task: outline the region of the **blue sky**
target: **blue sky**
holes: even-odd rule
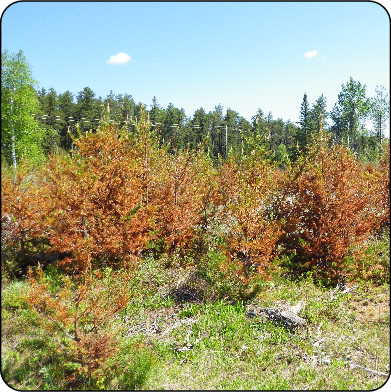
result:
[[[259,108],[266,114],[271,111],[274,118],[296,121],[305,91],[311,105],[322,93],[327,99],[329,111],[335,103],[342,84],[346,84],[351,76],[367,86],[367,96],[374,96],[376,85],[390,86],[390,22],[388,14],[379,4],[368,2],[287,2],[283,3],[267,2],[175,3],[91,2],[22,2],[11,5],[4,13],[1,20],[2,48],[15,53],[21,49],[29,61],[40,88],[54,88],[59,94],[68,90],[76,94],[87,86],[104,99],[111,90],[116,94],[130,93],[135,101],[151,105],[153,96],[163,108],[172,103],[179,108],[184,108],[187,116],[192,116],[201,106],[208,112],[220,103],[225,109],[230,108],[249,120]],[[126,63],[116,64],[117,54]]]

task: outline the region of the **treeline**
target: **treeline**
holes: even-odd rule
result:
[[[168,144],[171,152],[175,149],[196,148],[200,142],[204,142],[206,151],[212,159],[226,158],[230,150],[236,153],[241,151],[248,138],[256,139],[274,153],[275,160],[283,164],[290,160],[295,160],[299,154],[318,133],[322,122],[322,127],[330,133],[332,143],[339,144],[344,143],[365,160],[372,161],[377,159],[381,146],[383,133],[386,126],[388,98],[383,87],[378,88],[376,97],[367,99],[365,95],[365,87],[351,79],[346,86],[342,85],[342,90],[331,112],[327,112],[327,99],[322,95],[310,106],[305,92],[300,111],[299,122],[295,123],[278,118],[274,120],[272,112],[266,114],[259,108],[250,122],[229,107],[225,112],[221,104],[215,106],[213,111],[206,112],[204,108],[197,109],[191,117],[187,117],[184,109],[176,107],[171,103],[164,109],[154,96],[147,116],[159,138],[160,146]],[[106,98],[98,97],[88,86],[75,96],[69,91],[59,94],[51,87],[48,91],[43,88],[36,93],[41,107],[36,117],[52,131],[51,147],[59,146],[68,151],[72,148],[71,134],[76,135],[78,126],[82,134],[91,129],[94,130],[103,117],[106,121],[118,124],[120,128],[125,127],[133,133],[143,104],[135,102],[132,96],[127,94],[114,94],[111,90]],[[363,124],[364,119],[373,121],[375,131],[367,131]]]
[[[171,103],[164,109],[154,96],[147,115],[161,146],[167,145],[170,152],[189,147],[192,151],[202,142],[206,153],[215,161],[221,158],[227,158],[229,152],[240,153],[248,140],[255,140],[272,153],[275,161],[283,165],[291,161],[295,161],[301,152],[306,152],[308,144],[315,138],[321,128],[330,133],[330,144],[343,144],[352,150],[364,161],[374,161],[379,159],[383,135],[389,120],[389,96],[383,86],[377,88],[375,97],[366,98],[366,86],[350,78],[346,85],[342,84],[342,89],[331,112],[327,112],[327,100],[322,94],[311,106],[305,92],[300,110],[298,122],[285,121],[281,118],[275,119],[270,111],[267,115],[260,108],[249,121],[229,107],[225,112],[220,104],[207,113],[204,108],[197,109],[189,118],[183,108],[179,109]],[[2,54],[2,98],[1,102],[2,124],[2,158],[17,168],[17,161],[23,157],[42,162],[48,154],[60,148],[69,152],[73,147],[72,136],[85,133],[90,130],[95,131],[102,121],[115,123],[133,133],[144,104],[136,101],[130,94],[115,94],[111,91],[105,98],[97,97],[92,88],[86,87],[75,95],[69,91],[58,93],[53,89],[36,88],[37,82],[33,77],[30,66],[22,51],[14,54],[5,50]],[[373,123],[373,131],[366,130],[364,124],[369,121]]]

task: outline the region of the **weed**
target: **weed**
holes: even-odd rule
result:
[[[183,318],[192,317],[198,314],[200,310],[198,305],[195,303],[189,303],[191,304],[187,304],[183,309],[179,311],[178,316],[179,318]]]
[[[29,287],[28,283],[21,281],[14,281],[10,283],[4,288],[2,288],[2,307],[9,310],[26,309],[28,306],[26,302],[29,294]]]

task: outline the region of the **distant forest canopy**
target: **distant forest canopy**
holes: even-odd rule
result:
[[[323,94],[310,105],[306,92],[304,94],[300,109],[298,122],[285,121],[281,118],[275,119],[270,111],[267,115],[260,109],[255,113],[250,122],[235,111],[229,108],[224,112],[221,103],[207,113],[204,108],[197,109],[191,117],[187,117],[185,111],[176,107],[171,103],[165,108],[161,107],[155,96],[147,112],[152,129],[154,129],[161,145],[168,145],[171,151],[189,146],[192,150],[202,142],[205,150],[212,159],[226,158],[229,152],[240,153],[249,139],[256,140],[272,153],[275,160],[283,164],[290,160],[295,160],[322,128],[331,134],[331,143],[347,145],[361,160],[374,161],[378,159],[385,131],[389,123],[389,95],[384,86],[378,86],[374,97],[366,97],[366,86],[351,78],[342,88],[337,101],[330,112],[326,111],[327,103]],[[71,134],[77,136],[78,130],[83,134],[89,130],[94,131],[101,121],[117,123],[120,128],[127,127],[131,133],[144,105],[136,102],[131,95],[109,93],[106,98],[98,97],[90,87],[86,87],[75,95],[69,91],[58,93],[52,88],[37,89],[27,61],[21,50],[17,55],[4,51],[2,57],[2,131],[2,157],[11,162],[16,159],[14,155],[21,155],[29,141],[24,141],[18,151],[17,128],[33,127],[26,117],[22,122],[15,113],[17,111],[18,93],[28,97],[27,103],[21,99],[21,105],[29,110],[30,120],[34,120],[35,131],[32,143],[37,143],[36,139],[40,137],[45,154],[60,148],[70,152],[73,146]],[[21,68],[23,72],[12,79],[12,70]],[[364,129],[368,121],[373,124],[373,130]],[[23,135],[23,129],[19,129],[19,134]],[[29,77],[20,77],[22,73]],[[30,89],[23,89],[27,85]]]
[[[228,150],[239,152],[244,141],[249,137],[258,137],[276,156],[277,160],[294,159],[300,150],[304,149],[311,139],[318,134],[321,120],[324,129],[332,134],[332,140],[336,143],[347,143],[359,156],[363,155],[371,161],[377,154],[383,130],[374,117],[374,131],[365,130],[364,120],[371,119],[370,103],[359,114],[357,108],[350,108],[351,102],[345,102],[344,90],[330,113],[326,109],[326,98],[322,95],[310,106],[305,92],[300,111],[299,122],[294,123],[289,120],[285,122],[280,118],[274,119],[271,111],[266,115],[261,109],[248,121],[237,112],[229,108],[224,112],[221,104],[215,106],[214,110],[207,112],[201,107],[191,117],[187,117],[184,109],[179,109],[171,103],[165,108],[161,107],[154,96],[148,112],[149,119],[157,134],[161,144],[170,144],[171,148],[184,148],[188,145],[193,149],[205,139],[205,147],[213,158],[226,157]],[[55,130],[58,137],[58,144],[68,151],[72,146],[72,140],[67,132],[76,133],[76,123],[82,133],[95,128],[103,117],[107,120],[118,124],[119,128],[126,127],[132,132],[134,122],[138,120],[143,103],[136,103],[131,95],[127,94],[114,95],[112,91],[104,99],[97,97],[90,87],[86,87],[75,96],[68,91],[59,95],[52,87],[48,91],[43,88],[37,91],[40,109],[36,116],[44,124]],[[351,78],[344,89],[366,88]],[[366,100],[365,95],[356,99]],[[349,109],[354,113],[349,113]]]

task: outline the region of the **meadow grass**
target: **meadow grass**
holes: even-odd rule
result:
[[[129,292],[131,299],[126,307],[116,315],[113,332],[120,341],[119,353],[112,364],[108,361],[109,376],[101,377],[92,384],[86,379],[70,385],[66,380],[78,366],[65,356],[60,347],[67,344],[60,332],[55,330],[50,334],[42,330],[37,316],[25,302],[30,288],[27,283],[20,281],[2,282],[2,375],[7,384],[16,389],[242,389],[289,390],[311,389],[332,390],[357,389],[366,390],[375,389],[385,384],[390,368],[390,291],[388,283],[377,285],[364,280],[358,283],[355,291],[343,294],[339,291],[332,295],[333,288],[315,284],[310,274],[293,281],[277,273],[271,281],[262,283],[256,296],[246,301],[215,294],[216,286],[193,266],[178,266],[168,267],[151,257],[145,259],[136,270]],[[249,318],[247,313],[267,307],[286,308],[303,300],[304,306],[299,315],[308,322],[294,333],[273,324],[268,318],[260,316]],[[60,286],[59,272],[50,267],[44,274],[52,283],[53,292]],[[193,295],[184,300],[187,289]],[[231,292],[220,287],[218,292]]]

